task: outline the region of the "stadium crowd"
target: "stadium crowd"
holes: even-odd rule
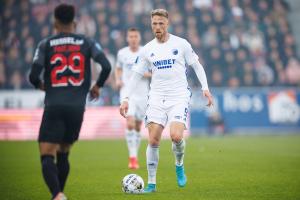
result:
[[[297,56],[295,39],[288,21],[287,15],[289,11],[289,5],[283,0],[183,0],[119,0],[95,1],[73,0],[67,2],[75,4],[78,10],[77,23],[77,31],[98,40],[114,67],[117,50],[127,45],[125,36],[127,28],[136,27],[141,30],[143,44],[153,39],[150,24],[150,11],[154,8],[166,8],[171,18],[171,25],[170,32],[185,38],[189,41],[200,58],[201,63],[205,66],[210,86],[215,87],[268,86],[300,86],[300,63]],[[31,88],[27,79],[37,41],[54,33],[51,24],[53,20],[51,12],[60,1],[54,0],[7,0],[0,8],[1,15],[0,22],[1,27],[0,54],[0,89],[24,89]],[[102,105],[119,104],[118,92],[114,83],[112,74],[102,92]],[[190,71],[190,86],[199,88],[199,84],[194,73]],[[95,72],[100,68],[96,67]]]

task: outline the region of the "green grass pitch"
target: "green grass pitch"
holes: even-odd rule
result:
[[[191,138],[187,140],[187,146],[185,158],[185,166],[189,184],[184,188],[178,188],[175,177],[174,160],[171,150],[171,142],[167,140],[161,143],[160,152],[160,160],[158,168],[157,186],[158,192],[148,195],[134,195],[124,194],[121,190],[121,180],[125,175],[133,172],[142,176],[145,181],[147,180],[145,158],[146,140],[141,144],[140,159],[141,168],[136,171],[130,171],[127,167],[127,150],[125,140],[80,141],[76,143],[70,156],[71,170],[65,192],[70,200],[103,200],[110,199],[115,200],[130,199],[173,200],[177,199],[202,200],[277,200],[295,200],[300,199],[300,135],[294,136],[247,136],[207,137]],[[0,142],[0,200],[33,200],[50,199],[50,195],[43,181],[41,174],[37,142]]]

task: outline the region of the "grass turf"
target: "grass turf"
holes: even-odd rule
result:
[[[171,141],[163,141],[160,148],[160,160],[158,168],[158,192],[150,195],[132,195],[124,194],[121,190],[121,180],[127,174],[132,173],[127,167],[127,150],[124,140],[88,141],[79,141],[74,147],[70,157],[71,165],[71,172],[67,184],[65,192],[69,199],[74,200],[87,199],[92,200],[119,199],[135,199],[172,200],[176,199],[227,200],[244,199],[254,200],[258,199],[263,200],[293,200],[300,199],[300,136],[245,136],[210,137],[191,138],[187,140],[185,163],[186,172],[188,177],[188,185],[184,188],[178,188],[175,177],[174,160],[171,150]],[[41,174],[37,142],[0,142],[0,200],[31,200],[50,199],[50,195],[43,181]],[[147,181],[145,159],[146,140],[141,144],[140,160],[141,168],[133,172],[140,175]]]

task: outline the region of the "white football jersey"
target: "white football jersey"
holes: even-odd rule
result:
[[[194,52],[189,42],[184,39],[171,34],[170,33],[169,39],[163,43],[159,43],[156,38],[151,41],[144,46],[140,53],[136,64],[133,70],[138,73],[142,74],[146,71],[150,70],[152,73],[152,77],[150,87],[150,96],[155,96],[174,97],[178,98],[182,97],[185,98],[191,95],[188,86],[186,71],[186,67],[193,64],[198,61],[198,56]]]
[[[124,47],[118,51],[116,65],[117,68],[122,68],[122,75],[123,89],[122,87],[120,96],[122,100],[123,96],[122,94],[125,91],[130,79],[132,72],[133,65],[135,65],[136,60],[141,51],[142,47],[139,47],[138,51],[134,52],[131,51],[129,47]],[[136,99],[144,98],[148,98],[147,97],[149,90],[149,86],[150,82],[148,78],[142,78],[142,79],[136,87],[133,93],[133,97]]]

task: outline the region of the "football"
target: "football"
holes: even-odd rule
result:
[[[142,178],[139,175],[135,174],[129,174],[125,176],[122,181],[122,188],[123,192],[127,193],[136,194],[141,193],[143,191],[144,187],[144,182]]]

